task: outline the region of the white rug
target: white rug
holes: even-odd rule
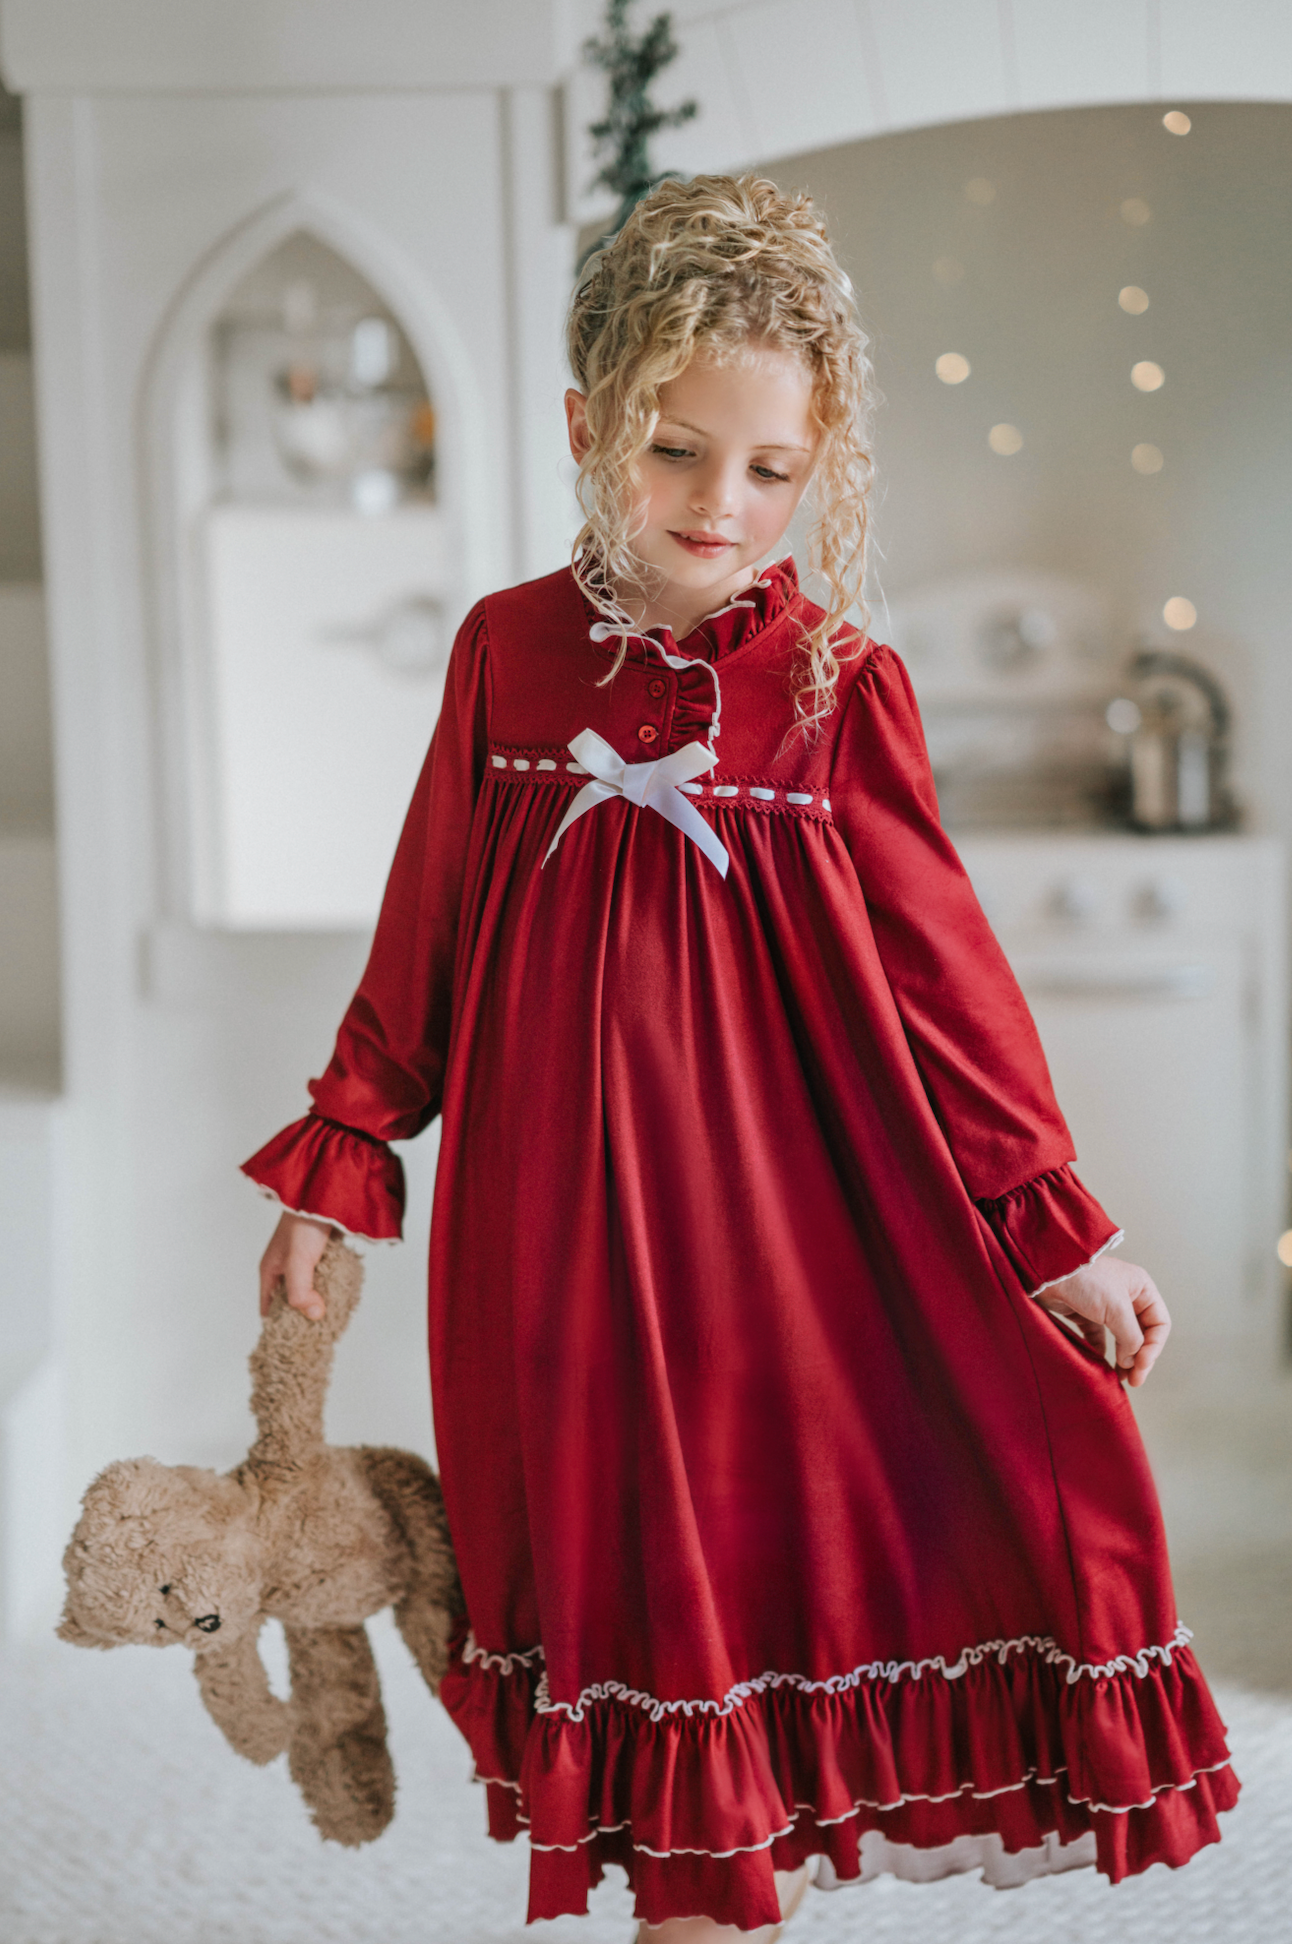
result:
[[[186,1652],[124,1649],[102,1655],[50,1643],[9,1658],[0,1674],[0,1937],[4,1944],[504,1944],[627,1944],[633,1931],[629,1896],[618,1872],[594,1896],[591,1916],[524,1928],[526,1848],[490,1844],[483,1832],[483,1792],[469,1785],[466,1747],[421,1684],[393,1630],[374,1625],[400,1790],[396,1819],[381,1841],[357,1853],[323,1844],[309,1825],[282,1761],[258,1771],[231,1753],[201,1708]],[[1273,1944],[1292,1935],[1292,1702],[1229,1689],[1218,1693],[1246,1790],[1221,1843],[1175,1874],[1160,1866],[1114,1891],[1090,1870],[998,1893],[967,1877],[924,1886],[880,1882],[808,1896],[786,1944],[996,1944]]]

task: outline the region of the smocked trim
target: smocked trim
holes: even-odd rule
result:
[[[787,1686],[808,1693],[842,1694],[869,1680],[894,1681],[936,1670],[949,1680],[958,1679],[971,1668],[994,1656],[1003,1667],[1009,1654],[1036,1651],[1047,1665],[1067,1664],[1066,1682],[1070,1685],[1083,1678],[1098,1679],[1131,1672],[1144,1679],[1154,1658],[1169,1666],[1175,1650],[1186,1645],[1193,1637],[1189,1628],[1179,1624],[1170,1642],[1145,1647],[1135,1654],[1121,1654],[1101,1664],[1079,1663],[1059,1647],[1053,1637],[1027,1636],[987,1642],[962,1650],[957,1660],[949,1664],[943,1655],[915,1661],[872,1662],[819,1681],[798,1674],[771,1671],[734,1685],[722,1699],[664,1700],[614,1681],[590,1684],[573,1703],[551,1700],[546,1670],[540,1676],[533,1703],[538,1714],[564,1713],[572,1722],[583,1722],[588,1703],[612,1701],[642,1709],[656,1723],[670,1714],[728,1716],[751,1697]],[[463,1664],[477,1663],[509,1675],[517,1665],[529,1667],[544,1659],[542,1645],[501,1657],[481,1650],[470,1633],[462,1653]]]
[[[717,802],[725,808],[743,808],[763,811],[784,810],[822,820],[833,815],[829,795],[821,790],[795,789],[742,779],[736,782],[686,782],[677,786],[685,795]],[[508,749],[490,748],[489,767],[513,780],[518,772],[527,780],[559,783],[588,776],[588,769],[566,755],[541,754],[536,750],[518,752]]]

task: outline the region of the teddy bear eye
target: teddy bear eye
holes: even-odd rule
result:
[[[163,1597],[167,1595],[172,1591],[171,1586],[169,1583],[160,1587],[160,1592]]]

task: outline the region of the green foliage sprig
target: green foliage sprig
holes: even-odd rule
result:
[[[592,186],[610,189],[620,200],[608,231],[592,248],[597,248],[616,234],[640,199],[666,175],[651,172],[649,140],[660,130],[681,126],[698,115],[698,103],[691,98],[670,109],[659,109],[650,99],[650,87],[657,75],[675,59],[679,49],[673,36],[671,15],[658,14],[639,37],[629,32],[628,15],[632,0],[608,0],[603,38],[589,38],[583,45],[584,58],[609,76],[609,98],[606,115],[589,127],[598,155],[608,155]]]

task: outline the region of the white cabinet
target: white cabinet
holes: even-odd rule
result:
[[[1172,1311],[1175,1329],[1162,1377],[1168,1383],[1231,1375],[1249,1358],[1272,1370],[1280,1352],[1283,1279],[1274,1248],[1285,1222],[1286,1166],[1282,851],[1274,841],[1248,838],[1155,839],[1003,836],[965,838],[958,847],[1032,1007],[1063,1109],[1073,1133],[1081,1176],[1126,1231],[1125,1254],[1155,1275]]]
[[[440,600],[447,581],[443,526],[435,508],[410,506],[375,517],[340,509],[225,506],[212,509],[201,522],[209,626],[209,801],[198,916],[229,928],[331,930],[372,925],[403,817],[438,714],[451,632]]]

